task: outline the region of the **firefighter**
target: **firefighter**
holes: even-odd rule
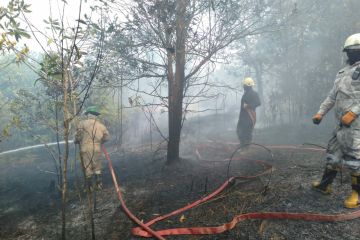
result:
[[[349,169],[351,174],[351,180],[352,192],[350,196],[345,199],[344,204],[345,208],[355,208],[359,207],[360,180],[360,120],[358,117],[360,113],[360,33],[349,36],[346,40],[343,49],[347,56],[347,65],[337,73],[333,87],[327,97],[322,103],[318,112],[313,117],[313,122],[318,125],[324,116],[330,109],[334,108],[337,125],[332,137],[329,141],[327,149],[326,164],[324,173],[321,180],[313,183],[312,186],[314,189],[326,194],[332,193],[331,185],[338,172],[343,166]]]
[[[243,80],[244,93],[241,100],[241,105],[239,118],[237,126],[237,134],[240,141],[240,148],[246,149],[252,141],[252,135],[253,131],[256,121],[256,109],[261,103],[257,92],[253,90],[253,86],[255,86],[255,83],[253,79],[248,77]]]
[[[97,189],[102,189],[102,180],[101,175],[102,171],[101,158],[101,144],[109,140],[110,135],[106,127],[99,121],[98,117],[100,114],[96,107],[97,106],[89,106],[85,112],[86,118],[80,121],[77,127],[75,137],[75,143],[79,144],[81,161],[85,174],[88,186],[92,188],[92,179],[95,174],[96,186]]]

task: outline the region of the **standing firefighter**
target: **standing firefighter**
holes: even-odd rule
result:
[[[88,186],[91,187],[92,185],[92,176],[95,175],[96,182],[96,186],[98,189],[102,189],[101,170],[102,172],[101,163],[101,144],[109,139],[109,133],[107,129],[96,117],[100,114],[95,105],[87,108],[85,113],[86,119],[82,120],[78,125],[76,130],[75,141],[76,144],[79,144],[80,148],[80,155]]]
[[[241,100],[241,105],[240,114],[237,126],[237,134],[240,141],[240,146],[245,149],[252,141],[252,135],[253,131],[256,121],[256,114],[255,110],[261,103],[258,94],[252,89],[255,84],[254,80],[248,77],[243,80],[243,87],[245,92]]]
[[[360,113],[360,34],[354,34],[347,38],[343,51],[346,52],[348,59],[347,66],[340,70],[336,76],[334,85],[328,96],[321,105],[319,111],[313,118],[314,124],[319,124],[326,113],[334,107],[337,126],[332,137],[329,141],[327,149],[326,165],[324,173],[321,181],[313,183],[313,188],[327,194],[331,192],[331,185],[338,172],[342,166],[346,166],[351,171],[351,179],[352,193],[344,202],[345,208],[357,208],[359,205],[360,181],[360,120],[358,117]]]

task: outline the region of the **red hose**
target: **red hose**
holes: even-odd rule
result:
[[[165,239],[160,236],[173,235],[194,235],[217,234],[233,229],[239,222],[249,219],[285,219],[294,220],[317,221],[323,221],[330,222],[352,220],[360,217],[360,210],[348,213],[337,214],[329,215],[325,214],[303,213],[273,212],[258,212],[242,214],[236,216],[229,222],[219,226],[178,228],[159,230],[155,232],[149,228],[151,225],[170,217],[179,214],[192,208],[213,198],[223,191],[230,183],[236,179],[246,179],[255,178],[267,174],[272,167],[271,165],[263,161],[255,161],[266,166],[266,169],[262,172],[253,176],[245,176],[231,177],[217,189],[207,196],[172,212],[168,214],[154,218],[145,224],[141,222],[128,211],[122,198],[121,193],[117,184],[116,177],[109,157],[104,146],[103,149],[104,153],[109,163],[109,168],[112,174],[115,187],[119,197],[120,202],[128,216],[141,226],[132,229],[132,233],[137,236],[146,237],[151,237],[155,236],[159,239]],[[322,149],[305,147],[304,149],[297,146],[281,145],[277,145],[275,146],[267,146],[268,148],[279,149],[300,149],[314,151],[325,151]],[[232,160],[248,160],[240,157],[239,158],[235,158]],[[198,156],[200,156],[199,152],[197,151]]]
[[[111,160],[107,151],[104,145],[102,145],[102,150],[108,162],[109,169],[111,173],[114,186],[118,196],[118,198],[120,202],[123,209],[130,219],[137,223],[141,227],[146,230],[146,234],[150,237],[154,236],[155,237],[160,240],[164,240],[166,239],[153,230],[142,222],[135,216],[130,212],[126,205],[121,192],[120,187],[118,184]]]
[[[249,219],[285,219],[294,220],[317,221],[324,221],[328,222],[343,221],[355,219],[360,217],[360,210],[351,213],[343,214],[328,215],[322,214],[300,213],[274,212],[260,212],[241,214],[234,217],[232,221],[219,226],[209,227],[199,227],[181,228],[177,228],[161,230],[157,231],[158,234],[163,235],[197,235],[218,234],[232,229],[240,222]],[[148,233],[139,228],[136,228],[131,231],[135,235],[145,237],[152,237]]]

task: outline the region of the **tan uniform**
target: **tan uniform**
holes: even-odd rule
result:
[[[80,153],[82,162],[84,165],[86,177],[90,177],[94,174],[101,174],[101,144],[108,140],[110,136],[108,130],[103,124],[99,122],[95,116],[90,115],[84,120],[80,121],[76,129],[75,142],[80,145]]]
[[[319,114],[325,115],[330,109],[334,108],[337,125],[332,138],[330,139],[327,150],[327,163],[330,168],[339,168],[342,164],[348,167],[353,173],[360,173],[360,119],[359,117],[351,123],[350,127],[346,127],[341,124],[341,119],[344,114],[349,111],[354,112],[358,117],[360,114],[360,79],[354,80],[352,78],[353,73],[360,64],[359,62],[351,66],[347,66],[338,73],[333,87],[329,94],[320,107]]]

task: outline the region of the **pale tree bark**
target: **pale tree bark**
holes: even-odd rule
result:
[[[66,212],[67,190],[67,168],[69,153],[69,144],[70,120],[69,116],[68,103],[68,86],[69,76],[67,72],[67,71],[62,70],[64,71],[62,82],[63,80],[63,93],[64,91],[63,100],[63,105],[64,123],[63,121],[64,127],[64,142],[65,142],[63,159],[62,188],[62,239],[66,240]]]

